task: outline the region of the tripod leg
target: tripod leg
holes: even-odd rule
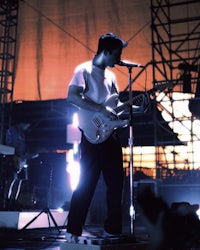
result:
[[[48,212],[47,211],[47,215],[48,221],[49,229],[51,229],[50,216]]]
[[[29,222],[20,230],[22,230],[26,229],[29,225],[33,223],[44,211],[45,210],[42,211]]]
[[[59,233],[60,231],[60,230],[52,214],[48,208],[46,212],[47,212],[47,215],[49,215],[53,222],[55,226]],[[49,223],[49,225],[50,225],[50,224]]]
[[[37,219],[42,213],[46,213],[48,218],[49,228],[50,226],[50,224],[49,215],[54,224],[57,230],[60,232],[60,230],[52,214],[49,209],[50,208],[46,208],[44,209],[36,216],[21,229],[22,230],[24,230],[25,229]]]

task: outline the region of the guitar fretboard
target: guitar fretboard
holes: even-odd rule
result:
[[[144,98],[146,98],[145,95],[149,95],[153,93],[154,93],[155,89],[153,89],[155,88],[151,89],[144,93],[142,93],[132,98],[132,103],[130,103],[130,100],[129,100],[125,102],[121,105],[115,108],[114,110],[117,114],[128,109],[130,106],[130,104],[134,105],[139,106],[143,104]]]

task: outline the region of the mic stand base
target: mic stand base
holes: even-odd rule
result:
[[[49,229],[51,229],[50,221],[50,217],[54,225],[58,231],[59,233],[60,231],[59,226],[57,224],[49,208],[47,207],[45,208],[37,215],[20,230],[24,230],[28,228],[28,226],[32,224],[42,213],[46,213],[48,218]]]

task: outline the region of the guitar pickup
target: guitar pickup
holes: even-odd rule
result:
[[[102,123],[101,120],[98,119],[98,117],[93,117],[92,122],[93,120],[94,125],[99,128],[100,127]]]

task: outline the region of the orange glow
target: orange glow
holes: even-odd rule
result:
[[[90,0],[82,1],[79,6],[76,1],[71,0],[67,1],[48,0],[47,4],[39,1],[19,1],[19,10],[17,51],[16,74],[14,92],[14,100],[43,100],[50,99],[65,98],[67,94],[68,85],[73,73],[75,67],[84,61],[92,59],[97,47],[98,38],[103,33],[112,32],[117,34],[130,43],[124,51],[122,55],[122,59],[126,59],[144,65],[151,60],[151,42],[150,29],[148,23],[150,20],[150,13],[148,4],[144,1],[136,1],[128,0],[124,2],[118,2],[113,7],[113,3],[105,0],[97,1],[92,4]],[[126,68],[117,66],[114,70],[117,76],[119,88],[120,92],[128,85],[128,73]],[[147,84],[147,89],[151,89],[151,70],[149,69],[147,82],[145,84],[145,74],[142,74],[141,79],[135,82],[133,86],[135,90],[144,90]],[[139,69],[133,69],[133,77],[138,73]]]

